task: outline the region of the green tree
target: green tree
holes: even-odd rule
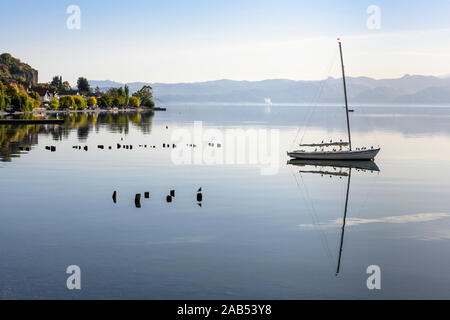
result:
[[[52,78],[52,82],[51,80],[50,85],[54,87],[54,88],[61,89],[62,87],[62,77],[60,76],[55,76]]]
[[[90,107],[96,106],[97,105],[97,101],[95,97],[89,97],[87,100],[87,105]]]
[[[5,92],[7,97],[6,100],[6,104],[8,105],[10,104],[13,108],[13,110],[24,111],[31,111],[35,108],[40,106],[40,99],[38,100],[34,99],[28,95],[26,91],[21,87],[20,88],[14,84],[9,84],[7,87]]]
[[[42,102],[40,98],[40,97],[36,99],[34,98],[30,98],[32,99],[33,107],[34,108],[40,108],[42,104]]]
[[[69,91],[67,90],[72,90],[72,87],[71,87],[69,82],[68,81],[64,81],[62,84],[62,85],[61,89],[64,90]]]
[[[76,110],[77,105],[76,104],[74,99],[73,96],[62,96],[59,101],[60,107],[70,108],[74,108]]]
[[[4,87],[2,82],[0,80],[0,110],[4,110],[7,106],[6,95]]]
[[[19,89],[16,84],[8,84],[6,88],[6,92],[7,96],[8,96],[12,99],[14,96],[18,95]]]
[[[153,108],[154,106],[153,98],[152,93],[152,87],[147,85],[145,86],[143,86],[140,90],[132,95],[138,98],[139,98],[141,106],[145,106]]]
[[[31,92],[30,94],[31,98],[36,99],[40,99],[40,97],[38,93],[36,92]]]
[[[133,96],[129,98],[129,105],[134,107],[138,107],[140,106],[140,102],[139,98],[135,97],[137,96]]]
[[[113,96],[112,102],[112,106],[117,107],[123,106],[125,103],[125,98],[121,96],[115,96],[114,98]]]
[[[77,109],[85,109],[87,105],[86,100],[84,97],[76,95],[77,96],[73,96],[74,101],[77,107]]]
[[[57,98],[55,97],[54,97],[50,100],[49,105],[52,110],[57,110],[59,107],[59,102]]]
[[[109,95],[105,94],[101,96],[98,102],[98,106],[100,107],[107,108],[111,107],[112,101],[111,97]]]
[[[124,88],[125,96],[125,105],[128,106],[130,102],[129,101],[129,88],[126,84]]]
[[[14,108],[21,111],[32,111],[35,105],[34,104],[34,99],[30,98],[27,93],[23,91],[18,91],[17,95],[11,97],[11,103]]]
[[[125,97],[125,93],[123,88],[121,86],[117,91],[118,96],[121,97]]]
[[[111,96],[112,97],[120,97],[124,96],[124,92],[122,88],[109,88],[107,92],[107,94]]]
[[[91,89],[89,83],[87,79],[83,77],[79,77],[77,81],[77,84],[78,90],[84,93],[90,93],[91,91]]]

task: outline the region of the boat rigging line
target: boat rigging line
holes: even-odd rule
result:
[[[334,257],[332,253],[328,244],[328,241],[325,234],[323,229],[319,225],[317,212],[311,199],[309,195],[309,192],[303,180],[303,178],[300,172],[299,173],[305,193],[303,193],[297,178],[292,168],[290,168],[292,174],[296,182],[297,187],[305,202],[305,204],[309,205],[313,222],[314,229],[319,232],[319,237],[327,257],[331,269],[334,269]]]
[[[304,128],[303,133],[300,140],[300,144],[302,142],[306,132],[306,125],[314,113],[318,105],[318,101],[322,95],[325,85],[329,78],[324,79],[326,75],[329,75],[331,70],[335,67],[336,61],[336,57],[339,52],[335,52],[335,53],[324,71],[322,78],[323,80],[320,80],[319,88],[315,96],[311,102],[311,106],[308,111],[303,121],[303,125],[297,128],[296,134],[291,144],[291,149],[294,145],[299,135],[301,129]]]

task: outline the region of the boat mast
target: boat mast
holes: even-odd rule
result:
[[[342,73],[343,82],[345,101],[346,113],[347,125],[348,135],[349,147],[350,151],[352,150],[351,139],[350,131],[349,114],[347,97],[346,84],[345,76],[343,59],[341,42],[338,37],[338,39],[340,54],[341,61]]]
[[[339,252],[338,263],[336,272],[336,276],[338,275],[340,271],[341,257],[343,249],[343,244],[345,228],[347,211],[348,203],[349,191],[351,176],[351,168],[349,168],[349,171],[347,189],[346,196],[344,213],[343,220],[341,235]]]

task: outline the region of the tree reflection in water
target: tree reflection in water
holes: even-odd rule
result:
[[[150,134],[152,129],[153,112],[118,112],[114,113],[106,112],[100,113],[76,113],[63,116],[65,120],[63,125],[44,124],[38,125],[0,125],[0,161],[5,162],[10,162],[15,157],[19,157],[21,153],[31,150],[31,147],[38,144],[38,135],[51,135],[54,140],[60,141],[68,138],[69,134],[76,130],[79,141],[86,141],[90,133],[94,130],[97,132],[102,128],[106,128],[110,132],[127,134],[131,126],[137,127],[143,134]],[[30,115],[23,115],[21,119],[30,119]]]

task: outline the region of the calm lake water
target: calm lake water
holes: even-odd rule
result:
[[[307,299],[450,298],[450,107],[356,107],[351,116],[353,145],[382,146],[376,162],[380,172],[352,170],[346,225],[339,272],[336,276],[348,177],[298,172],[323,169],[288,165],[285,151],[296,147],[292,140],[307,142],[346,138],[344,111],[339,107],[325,107],[233,105],[169,105],[167,111],[153,114],[101,114],[97,117],[81,115],[67,119],[65,125],[17,126],[0,126],[0,297],[5,299],[28,298],[71,299],[76,298],[201,299]],[[265,164],[174,164],[174,151],[198,152],[199,148],[191,148],[177,140],[177,148],[163,148],[181,128],[194,134],[194,121],[202,121],[203,133],[213,128],[224,134],[230,129],[277,129],[279,139],[276,148],[277,172],[267,175],[261,174]],[[66,269],[70,264],[81,267],[81,290],[68,290]],[[368,290],[366,268],[375,264],[381,268],[381,290]],[[216,140],[212,148],[205,139],[203,149],[227,149],[226,141]],[[135,193],[142,193],[141,208],[135,208]],[[165,202],[171,188],[177,192],[171,203]],[[201,186],[203,198],[200,207],[195,196]],[[133,149],[117,148],[117,144],[133,145]],[[45,146],[56,146],[56,152],[47,151]],[[112,201],[113,191],[117,191],[117,204]],[[150,191],[150,199],[143,198],[146,191]]]

